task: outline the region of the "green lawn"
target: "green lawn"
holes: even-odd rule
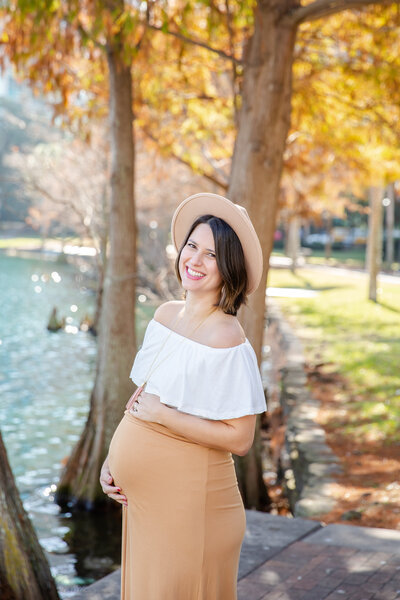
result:
[[[51,247],[55,245],[58,247],[63,244],[78,245],[93,245],[89,240],[83,240],[79,238],[67,237],[63,238],[59,237],[49,237],[44,239],[39,236],[31,236],[17,237],[7,238],[9,237],[0,238],[0,249],[40,249],[44,242],[45,246]]]
[[[384,439],[390,442],[400,442],[400,285],[380,283],[379,304],[367,300],[367,280],[354,277],[340,277],[332,271],[303,268],[294,275],[288,270],[272,269],[270,273],[269,286],[316,290],[318,294],[313,298],[302,299],[290,298],[276,298],[292,324],[298,331],[305,348],[307,359],[311,362],[333,362],[350,381],[350,393],[346,408],[350,419],[348,432],[364,435],[370,439]]]
[[[306,257],[307,262],[311,264],[327,264],[332,266],[343,265],[350,267],[354,267],[363,268],[365,264],[365,247],[357,247],[353,248],[340,250],[332,250],[330,259],[325,259],[325,253],[323,249],[312,249],[311,255]]]
[[[17,237],[13,238],[0,238],[0,248],[40,248],[42,242],[40,238],[34,237]]]
[[[338,250],[336,249],[332,250],[331,257],[332,258],[326,259],[324,249],[305,249],[311,253],[305,256],[305,259],[308,264],[335,266],[340,266],[360,268],[365,268],[365,247],[361,246],[358,247]],[[274,250],[272,254],[274,256],[285,256],[282,250]],[[395,271],[400,270],[400,263],[396,262],[391,265],[391,268]]]

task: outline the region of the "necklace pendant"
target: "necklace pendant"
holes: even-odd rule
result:
[[[142,391],[143,391],[146,384],[147,383],[144,383],[138,387],[134,393],[130,398],[127,403],[125,408],[129,411],[133,406],[134,402],[135,402]]]

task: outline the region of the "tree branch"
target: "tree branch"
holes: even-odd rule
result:
[[[97,237],[93,230],[90,226],[86,225],[84,219],[84,213],[76,206],[74,202],[70,201],[66,201],[65,199],[57,198],[52,194],[41,186],[37,181],[32,178],[28,178],[24,180],[25,185],[32,190],[44,196],[54,204],[70,209],[76,214],[84,229],[89,236],[95,247],[97,254],[100,254],[100,250],[98,242]]]
[[[218,186],[225,191],[229,188],[227,182],[220,180],[216,177],[210,174],[208,174],[204,171],[199,171],[199,174]],[[193,171],[193,168],[189,161],[186,160],[171,150],[169,150],[169,155],[176,160],[182,164],[188,167]],[[140,128],[146,136],[151,140],[159,147],[160,143],[158,139],[149,131],[143,127]]]
[[[302,22],[316,20],[345,10],[364,7],[373,4],[378,5],[393,4],[393,1],[387,0],[316,0],[310,4],[298,8],[292,11],[284,18],[290,21],[294,25],[298,25]]]
[[[89,40],[97,47],[104,51],[106,50],[106,45],[102,44],[95,39],[90,34],[82,25],[82,24],[78,22],[77,27],[78,31],[80,34],[83,41],[85,41]]]
[[[196,45],[216,54],[225,59],[233,62],[236,64],[242,64],[242,61],[234,56],[228,54],[222,50],[217,49],[210,46],[204,42],[191,38],[180,33],[169,30],[159,26],[149,24],[149,27],[154,30],[162,32],[175,37],[183,41],[191,44]]]
[[[339,102],[352,109],[357,113],[362,112],[368,112],[374,116],[382,125],[386,127],[395,140],[400,141],[400,133],[391,121],[379,112],[381,105],[379,102],[373,103],[370,101],[365,104],[359,104],[355,101],[349,101],[342,96],[333,92],[325,92],[322,97],[326,99],[333,98],[337,102]]]

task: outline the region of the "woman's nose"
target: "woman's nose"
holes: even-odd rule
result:
[[[200,250],[198,250],[193,254],[192,259],[193,263],[196,264],[201,264],[202,260],[202,254]]]

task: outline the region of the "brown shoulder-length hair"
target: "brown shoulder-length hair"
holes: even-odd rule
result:
[[[181,278],[179,271],[179,264],[181,253],[194,229],[199,225],[204,223],[209,225],[213,234],[215,246],[216,261],[222,280],[221,292],[219,302],[216,306],[220,307],[226,314],[236,315],[238,310],[242,304],[246,304],[247,298],[246,292],[248,284],[248,280],[243,249],[240,241],[237,235],[230,225],[220,218],[209,214],[198,217],[191,226],[179,250],[175,263],[175,271],[180,284]]]

